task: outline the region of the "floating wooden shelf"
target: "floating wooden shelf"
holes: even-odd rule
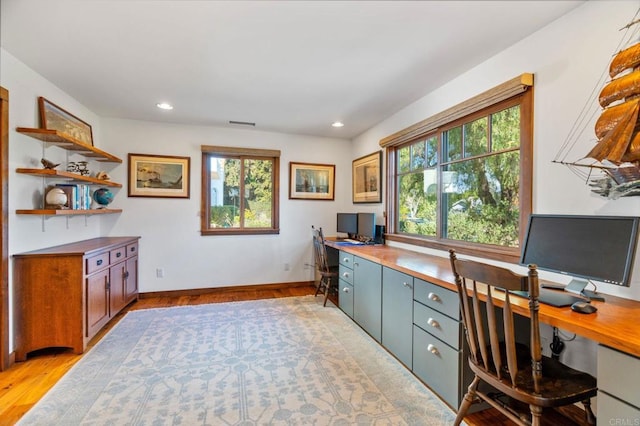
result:
[[[102,162],[123,163],[122,159],[99,149],[95,147],[82,142],[66,134],[56,130],[33,128],[18,127],[16,131],[27,135],[47,143],[56,145],[63,149],[76,152],[86,157],[92,158]]]
[[[69,180],[96,185],[100,185],[121,188],[122,184],[107,180],[98,179],[93,177],[83,176],[75,173],[50,169],[17,168],[16,171],[18,173],[47,178],[56,179],[56,178]]]
[[[85,215],[108,214],[120,213],[123,211],[120,209],[84,209],[86,210],[78,209],[20,209],[16,210],[16,214],[27,215],[49,215],[53,216],[76,215]]]

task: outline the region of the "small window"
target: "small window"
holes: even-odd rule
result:
[[[201,232],[204,235],[266,234],[279,233],[279,208],[277,188],[279,187],[279,151],[209,146],[202,146],[202,184],[203,188]]]

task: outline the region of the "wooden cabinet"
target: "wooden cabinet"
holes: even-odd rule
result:
[[[16,131],[49,144],[100,162],[122,163],[121,159],[97,148],[78,141],[65,134],[55,130],[18,127]],[[103,180],[91,177],[59,170],[24,168],[17,168],[15,172],[42,178],[44,180],[64,180],[71,183],[79,183],[117,188],[121,188],[122,184],[116,182]],[[78,215],[120,213],[121,209],[85,209],[81,210],[65,209],[51,209],[45,208],[44,199],[46,188],[43,186],[43,198],[42,205],[34,209],[17,209],[16,214],[57,215]]]
[[[413,322],[413,288],[414,278],[409,275],[383,266],[382,293],[382,335],[381,344],[411,370],[412,364],[412,344]]]
[[[82,353],[91,339],[103,328],[105,324],[127,305],[138,298],[138,237],[102,237],[14,255],[14,279],[16,291],[16,314],[17,318],[16,357],[17,361],[24,361],[29,353],[35,350],[51,347],[69,347],[76,353]]]
[[[381,323],[382,295],[382,267],[381,265],[359,257],[353,256],[353,285],[354,289],[353,300],[353,319],[368,333],[377,341],[381,342]]]

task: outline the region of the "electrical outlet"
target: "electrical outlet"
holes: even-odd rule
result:
[[[541,337],[541,343],[542,355],[546,356],[551,357],[552,354],[551,353],[549,340],[547,338],[543,337]]]
[[[164,278],[164,274],[165,274],[164,268],[157,268],[156,270],[156,274],[157,278]]]
[[[284,271],[289,271],[290,269],[290,265],[289,263],[285,263],[284,266]]]

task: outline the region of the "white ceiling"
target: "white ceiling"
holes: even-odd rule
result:
[[[3,48],[100,116],[201,125],[228,126],[229,120],[255,122],[256,129],[299,134],[352,138],[453,78],[532,33],[579,5],[582,1],[248,1],[131,0],[1,0],[1,42]],[[170,101],[176,108],[169,112],[156,109],[156,102]],[[337,119],[346,123],[340,130],[329,125]]]

